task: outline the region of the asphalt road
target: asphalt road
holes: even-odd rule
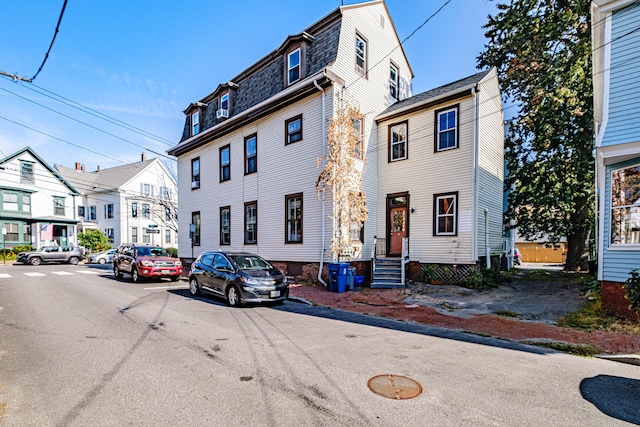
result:
[[[138,284],[115,280],[107,267],[81,265],[17,266],[0,266],[0,426],[345,426],[600,426],[640,424],[640,373],[638,366],[568,355],[481,337],[320,308],[288,301],[277,307],[249,307],[233,309],[213,298],[191,298],[185,283],[151,282]],[[417,381],[424,390],[414,399],[394,400],[374,394],[366,384],[371,377],[383,374],[403,375]]]

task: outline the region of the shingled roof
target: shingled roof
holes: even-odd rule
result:
[[[291,40],[305,39],[309,41],[306,51],[304,76],[312,76],[336,60],[341,26],[341,9],[337,8],[317,22],[298,34],[290,36],[280,46],[232,79],[227,83],[220,84],[216,90],[187,108],[186,114],[193,105],[201,108],[200,121],[201,131],[211,128],[217,124],[216,112],[218,108],[218,97],[221,91],[228,88],[233,91],[233,98],[229,116],[232,117],[272,97],[285,89],[285,72],[283,47]],[[191,137],[190,126],[191,117],[187,115],[182,135],[181,142]]]
[[[445,85],[418,94],[395,103],[377,116],[376,120],[382,120],[394,115],[394,113],[400,113],[429,104],[433,101],[440,99],[449,95],[453,95],[459,92],[469,90],[470,87],[480,82],[490,73],[492,69],[488,69],[480,72],[473,75]]]
[[[133,178],[156,160],[155,158],[138,162],[90,172],[75,169],[56,164],[55,167],[61,175],[83,194],[92,193],[103,191],[112,191],[116,190]]]

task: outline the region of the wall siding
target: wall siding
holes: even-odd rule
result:
[[[504,165],[504,123],[499,86],[496,73],[493,71],[485,77],[479,86],[479,117],[478,184],[478,237],[478,256],[486,256],[485,243],[485,218],[484,210],[488,209],[490,255],[500,255],[502,251],[503,219]]]
[[[618,169],[640,164],[640,156],[638,158],[606,167],[605,186],[605,195],[604,212],[602,212],[604,219],[604,231],[602,237],[604,244],[603,262],[602,271],[602,280],[614,282],[623,282],[629,278],[629,273],[633,268],[640,269],[640,245],[611,245],[611,175],[612,171]]]
[[[633,32],[640,21],[640,3],[615,12],[612,14],[611,43],[610,83],[609,96],[609,116],[604,138],[601,146],[610,146],[640,140],[640,79],[640,74],[637,69],[640,55],[640,32]]]

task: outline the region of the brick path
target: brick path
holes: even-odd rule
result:
[[[474,315],[467,317],[460,317],[443,314],[431,307],[401,302],[406,296],[401,289],[365,289],[359,292],[334,293],[321,286],[295,285],[290,286],[290,296],[303,298],[317,305],[353,312],[412,322],[443,328],[452,329],[516,341],[550,341],[574,344],[590,345],[599,348],[603,353],[616,354],[640,354],[640,335],[601,331],[587,331],[521,320],[494,315]]]

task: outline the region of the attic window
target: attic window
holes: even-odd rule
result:
[[[20,161],[20,182],[24,184],[35,184],[34,168],[34,164],[32,162],[24,161]]]
[[[226,93],[220,97],[220,109],[223,109],[228,111],[229,107],[229,95],[230,94]]]
[[[300,57],[301,57],[300,52],[300,47],[288,54],[287,58],[288,70],[288,83],[289,85],[299,80],[300,78],[300,64],[301,66]]]
[[[192,113],[191,117],[192,135],[193,136],[198,134],[199,132],[199,124],[200,126],[199,119],[199,111],[195,111],[197,112]]]
[[[366,76],[367,68],[367,42],[360,34],[356,33],[356,44],[355,48],[356,58],[356,71]]]

